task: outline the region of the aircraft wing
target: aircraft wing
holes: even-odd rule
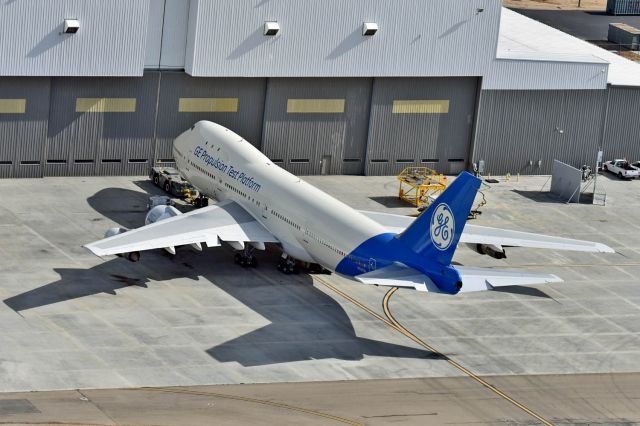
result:
[[[198,243],[205,243],[209,246],[220,246],[220,241],[239,242],[279,242],[275,237],[236,202],[227,201],[163,220],[107,238],[85,245],[87,249],[99,256],[124,253]]]
[[[601,243],[523,232],[466,224],[459,242],[464,243],[492,245],[507,247],[522,247],[590,252],[597,252],[614,253],[613,249]],[[414,217],[374,212],[362,211],[360,212],[387,228],[388,232],[399,233],[405,230],[415,219]]]
[[[496,287],[537,284],[563,281],[555,275],[492,269],[488,268],[456,267],[462,278],[463,285],[460,292],[470,292],[490,290]],[[392,265],[354,277],[359,281],[366,284],[396,287],[413,288],[420,291],[439,293],[441,292],[435,283],[427,276],[414,269],[399,263],[395,263]]]
[[[466,243],[489,244],[500,246],[509,246],[564,250],[591,252],[615,253],[615,251],[607,245],[600,243],[545,235],[516,231],[467,224],[461,237],[459,242]]]
[[[377,222],[381,225],[386,228],[388,232],[396,233],[400,233],[404,231],[409,225],[415,221],[416,217],[392,214],[375,212],[367,211],[359,211],[359,212],[373,220]]]

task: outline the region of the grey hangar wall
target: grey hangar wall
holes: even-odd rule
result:
[[[146,174],[152,162],[171,164],[171,140],[200,119],[215,121],[234,130],[288,170],[298,174],[350,174],[391,175],[410,165],[425,165],[443,173],[456,173],[483,159],[489,173],[549,174],[555,157],[574,166],[593,163],[598,147],[603,146],[606,157],[640,157],[640,122],[636,119],[640,106],[640,89],[612,87],[606,90],[570,90],[554,91],[480,90],[480,78],[198,78],[174,71],[147,71],[143,77],[0,77],[0,177],[20,177]]]
[[[542,90],[538,91],[494,90],[482,91],[480,102],[472,157],[474,162],[485,161],[485,173],[501,175],[508,173],[515,174],[551,174],[554,158],[578,168],[584,164],[595,166],[598,150],[603,149],[605,160],[617,158],[640,159],[640,88],[610,86],[605,90]]]

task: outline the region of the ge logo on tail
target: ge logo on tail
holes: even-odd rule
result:
[[[447,204],[443,203],[436,207],[431,219],[430,232],[430,236],[433,243],[436,248],[443,251],[449,248],[453,239],[455,228],[455,220],[451,210]]]

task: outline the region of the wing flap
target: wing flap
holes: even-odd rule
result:
[[[388,232],[397,233],[401,233],[415,221],[415,217],[392,214],[375,212],[367,211],[358,211],[362,214],[373,220],[381,225],[386,228]]]
[[[209,247],[221,245],[219,241],[258,242],[264,243],[271,242],[279,242],[276,238],[236,202],[224,202],[170,218],[85,245],[85,247],[98,256],[123,253],[205,242]]]

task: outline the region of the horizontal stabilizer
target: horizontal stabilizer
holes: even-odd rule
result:
[[[429,277],[407,266],[397,263],[395,264],[353,277],[364,284],[377,285],[395,287],[413,288],[419,291],[440,292],[439,288],[436,285]]]
[[[484,268],[464,267],[456,267],[462,279],[463,285],[460,292],[469,292],[490,290],[496,287],[528,285],[557,282],[563,282],[560,278],[551,274],[545,274]],[[365,284],[394,287],[413,288],[419,291],[438,293],[442,292],[429,277],[412,268],[399,263],[356,276],[354,278]]]
[[[489,290],[495,287],[522,285],[528,285],[557,282],[562,282],[562,279],[552,274],[543,274],[524,271],[520,272],[507,270],[500,270],[487,268],[461,267],[456,267],[461,276],[463,284],[461,292],[468,292]]]

